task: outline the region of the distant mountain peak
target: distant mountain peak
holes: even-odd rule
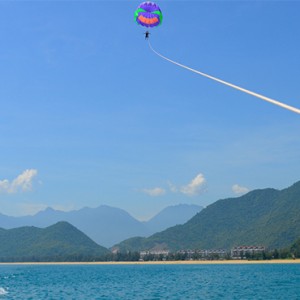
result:
[[[134,218],[126,211],[120,208],[113,207],[106,205],[101,205],[95,208],[84,207],[78,210],[73,210],[68,212],[57,210],[49,207],[33,216],[27,216],[15,218],[3,216],[0,215],[0,227],[7,228],[21,227],[27,225],[32,225],[43,228],[54,224],[60,221],[67,221],[86,234],[97,243],[106,247],[110,247],[130,237],[139,236],[145,237],[177,224],[182,224],[187,221],[199,211],[198,206],[181,204],[165,208],[164,210],[157,215],[157,218],[152,218],[151,222],[141,222]]]
[[[179,204],[177,205],[169,206],[165,208],[159,213],[148,221],[146,224],[152,233],[158,232],[170,227],[180,224],[183,224],[193,217],[204,208],[198,205],[190,204]]]
[[[72,225],[67,222],[62,221],[45,228],[40,228],[32,226],[28,226],[4,230],[0,230],[0,240],[5,240],[5,243],[0,243],[0,256],[2,261],[55,261],[58,259],[62,261],[67,260],[74,260],[78,257],[87,258],[91,256],[99,256],[110,253],[107,249],[98,245],[82,232]]]

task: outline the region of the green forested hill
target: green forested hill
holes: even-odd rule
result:
[[[90,257],[97,257],[109,253],[107,249],[98,245],[76,228],[67,222],[59,222],[44,229],[33,227],[23,227],[12,229],[0,229],[0,261],[45,261],[86,260]]]
[[[121,250],[146,250],[156,248],[162,248],[171,250],[192,249],[201,249],[222,248],[229,249],[234,246],[243,245],[263,245],[269,248],[278,248],[290,246],[296,239],[300,237],[300,181],[292,186],[281,191],[270,189],[255,190],[240,197],[220,200],[210,205],[199,213],[189,221],[183,225],[173,227],[159,233],[155,234],[148,238],[134,238],[127,240],[116,246]]]

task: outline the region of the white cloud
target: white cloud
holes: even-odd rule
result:
[[[249,189],[246,187],[241,186],[237,184],[235,184],[232,186],[232,190],[235,194],[239,195],[244,194],[249,192]]]
[[[23,172],[23,173],[19,175],[14,179],[10,182],[8,179],[0,180],[0,192],[7,193],[13,193],[31,191],[32,189],[32,185],[33,179],[37,174],[37,170],[35,169],[28,169]]]
[[[191,182],[186,185],[179,187],[178,187],[171,182],[169,181],[167,182],[168,186],[169,187],[168,192],[175,193],[181,193],[190,196],[198,195],[199,193],[203,192],[204,184],[206,183],[206,179],[205,179],[203,174],[199,173]],[[146,189],[138,190],[151,196],[159,196],[163,195],[167,193],[167,190],[163,188],[157,187],[150,189]]]
[[[206,181],[203,174],[200,173],[188,184],[180,188],[180,192],[187,195],[191,196],[199,194],[203,189],[203,186]]]
[[[44,210],[48,207],[46,204],[38,203],[18,203],[17,207],[16,207],[19,213],[18,212],[18,216],[21,216],[34,215],[40,211]]]
[[[8,180],[6,179],[2,180],[0,182],[0,191],[4,191],[8,190],[10,185]]]
[[[22,201],[23,202],[15,202],[3,200],[2,201],[0,197],[0,201],[1,213],[2,213],[9,216],[13,216],[17,217],[30,215],[34,215],[39,212],[44,210],[49,207],[55,210],[67,212],[70,211],[77,210],[80,208],[76,206],[75,207],[74,203],[70,203],[62,204],[64,203],[55,204],[51,204],[51,205],[43,203],[38,202],[38,203]]]
[[[147,194],[151,196],[160,196],[164,194],[165,194],[165,190],[163,188],[155,187],[157,188],[149,189],[143,189],[142,191]]]
[[[178,188],[172,183],[169,181],[168,182],[169,188],[171,192],[176,193],[178,192]]]
[[[73,204],[75,203],[70,203],[72,204],[55,204],[47,207],[50,207],[54,209],[55,210],[57,210],[67,212],[80,209],[79,207],[78,209],[78,207]]]
[[[49,205],[42,203],[26,203],[22,202],[24,203],[18,203],[16,207],[17,209],[15,210],[19,211],[19,215],[33,215],[50,207],[51,208],[55,210],[67,212],[70,211],[75,210],[75,206],[73,204],[69,204],[63,205],[65,204],[59,204]]]

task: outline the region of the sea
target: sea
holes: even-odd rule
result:
[[[300,264],[236,264],[208,265],[194,264],[150,265],[146,264],[130,265],[44,265],[23,265],[0,265],[0,300],[17,299],[35,299],[39,300],[46,299],[131,299],[218,299],[262,299],[267,300],[290,299],[300,299]]]

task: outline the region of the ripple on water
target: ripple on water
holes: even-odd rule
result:
[[[40,299],[106,299],[110,300],[121,299],[128,299],[157,300],[161,299],[176,300],[186,299],[193,300],[204,300],[208,299],[233,300],[246,299],[250,300],[271,299],[300,299],[300,264],[295,265],[170,265],[57,265],[0,266],[0,300],[9,299],[19,300]]]

